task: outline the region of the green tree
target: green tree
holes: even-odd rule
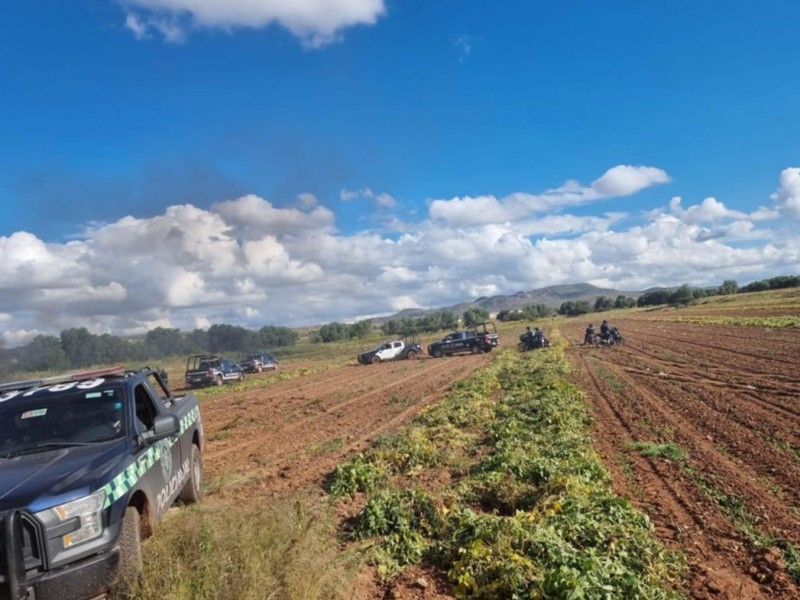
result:
[[[268,325],[261,328],[258,332],[260,343],[259,345],[265,347],[284,347],[293,346],[297,343],[298,336],[297,332],[290,328],[279,326],[272,326]]]
[[[582,300],[577,301],[568,301],[561,304],[558,313],[567,316],[578,316],[592,312],[592,308],[588,301]]]
[[[694,299],[693,291],[688,284],[683,284],[669,296],[669,304],[676,306],[685,306],[691,303]]]
[[[489,319],[489,312],[482,308],[475,307],[467,310],[463,313],[463,318],[465,326],[468,327],[483,323]]]
[[[597,296],[594,306],[594,312],[604,312],[610,310],[615,306],[611,298],[604,296]]]
[[[60,338],[53,336],[38,335],[26,345],[20,348],[18,352],[19,365],[23,370],[30,371],[38,371],[63,370],[67,368],[67,357],[62,347]]]
[[[186,338],[178,329],[158,327],[147,332],[145,338],[145,350],[147,354],[147,358],[161,358],[167,356],[174,356],[190,352]]]
[[[372,329],[372,320],[368,319],[366,320],[357,322],[349,326],[349,338],[361,338],[365,337],[371,333]]]
[[[101,362],[101,356],[97,350],[97,336],[93,335],[85,328],[71,328],[61,332],[60,337],[61,344],[67,359],[68,366],[73,368],[90,366]]]
[[[619,309],[631,308],[636,306],[636,299],[627,297],[621,294],[617,296],[617,297],[614,303],[614,308]]]

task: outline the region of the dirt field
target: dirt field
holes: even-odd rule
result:
[[[685,551],[688,562],[686,591],[693,599],[800,599],[788,569],[800,567],[800,555],[787,565],[775,543],[791,551],[800,545],[800,329],[686,323],[654,311],[613,320],[626,337],[626,345],[609,348],[581,346],[585,319],[571,319],[560,324],[560,335],[569,341],[568,355],[577,368],[573,380],[584,390],[595,421],[593,432],[596,447],[612,473],[615,490],[651,517],[657,536],[669,547]],[[225,481],[221,493],[236,497],[292,497],[307,493],[321,495],[323,478],[341,461],[414,417],[423,407],[439,400],[453,383],[491,361],[492,354],[383,363],[375,366],[346,365],[282,380],[273,373],[256,374],[266,385],[245,391],[225,388],[202,404],[208,442],[205,458],[207,481]],[[388,586],[379,586],[366,571],[353,595],[354,600],[452,598],[447,581],[435,574],[413,569]],[[686,453],[683,457],[644,456],[641,449],[658,444]],[[281,367],[283,373],[301,365]]]
[[[353,364],[334,368],[325,372],[279,381],[248,391],[224,393],[203,401],[203,415],[208,442],[204,458],[207,481],[220,477],[239,482],[249,496],[254,486],[274,496],[295,493],[309,484],[319,484],[311,488],[320,493],[323,479],[343,458],[367,447],[375,438],[392,431],[415,416],[423,407],[440,399],[448,390],[451,383],[465,377],[488,362],[492,356],[487,355],[439,359],[423,358],[365,366]],[[266,372],[252,377],[269,379],[275,374]]]
[[[800,404],[800,329],[689,324],[661,319],[641,312],[638,319],[613,320],[626,337],[626,345],[608,348],[582,346],[584,320],[575,320],[560,329],[572,345],[567,352],[578,370],[574,380],[584,389],[595,420],[594,443],[612,472],[616,491],[632,501],[651,517],[659,537],[669,546],[686,551],[690,570],[686,587],[693,598],[800,598],[778,550],[758,547],[781,539],[796,548],[800,542]],[[686,453],[684,460],[645,456],[630,444],[670,443]]]

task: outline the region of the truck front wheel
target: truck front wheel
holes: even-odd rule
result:
[[[432,356],[436,358],[441,358],[443,355],[442,351],[438,349],[437,349],[432,352]]]
[[[117,575],[113,585],[114,591],[124,594],[134,586],[141,572],[142,566],[141,541],[141,529],[140,516],[135,507],[129,506],[125,510],[122,522],[119,544],[120,552],[120,560]]]
[[[192,444],[191,455],[189,469],[189,476],[179,496],[180,500],[186,504],[196,503],[201,497],[202,493],[203,471],[201,454],[196,444]]]
[[[479,346],[475,345],[473,345],[470,350],[472,354],[478,354],[481,352],[481,348]]]
[[[223,384],[223,378],[220,374],[219,376],[216,376],[214,380],[214,385],[217,386],[222,386]]]

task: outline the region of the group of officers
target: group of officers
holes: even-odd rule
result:
[[[607,320],[603,320],[600,327],[600,339],[604,341],[608,341],[612,339],[616,330],[616,328],[611,327]],[[584,344],[593,344],[597,338],[597,334],[595,330],[594,326],[591,322],[585,330]]]

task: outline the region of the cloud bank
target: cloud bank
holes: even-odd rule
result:
[[[94,333],[139,334],[158,326],[190,330],[217,322],[257,328],[268,324],[294,326],[353,320],[413,307],[438,308],[476,297],[512,293],[550,285],[585,281],[624,290],[639,290],[658,285],[716,285],[731,277],[742,282],[800,271],[800,242],[795,233],[800,216],[800,168],[786,168],[781,174],[770,204],[749,213],[731,209],[713,196],[691,205],[677,196],[656,207],[637,213],[570,214],[570,209],[594,202],[603,203],[671,180],[661,168],[621,166],[611,168],[587,186],[572,181],[540,193],[519,192],[505,197],[483,196],[430,200],[427,215],[412,223],[393,214],[402,204],[385,192],[342,190],[335,202],[367,201],[383,220],[383,226],[343,236],[337,229],[335,212],[310,193],[299,194],[296,206],[280,207],[254,194],[221,201],[206,209],[179,203],[145,219],[127,216],[106,224],[88,225],[80,238],[64,243],[50,243],[22,230],[0,238],[0,334],[6,346],[23,343],[39,333],[56,334],[69,327],[86,327]]]

